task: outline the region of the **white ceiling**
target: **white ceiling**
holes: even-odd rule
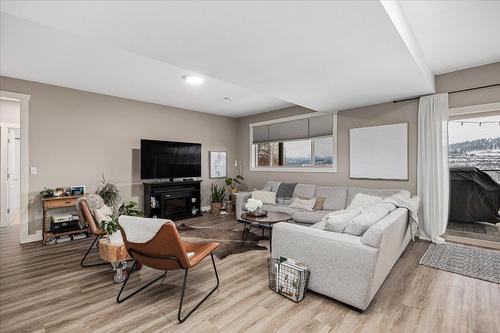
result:
[[[453,53],[448,62],[438,63],[443,59],[433,45],[429,54],[421,22],[427,23],[428,17],[438,26],[443,18],[417,14],[422,6],[404,3],[401,8],[393,1],[237,1],[169,2],[147,1],[72,2],[48,1],[1,1],[2,16],[0,42],[0,74],[9,76],[212,113],[238,117],[297,104],[319,111],[334,111],[434,92],[433,74],[445,65],[455,67],[472,66],[495,58],[495,47],[489,44],[492,55],[477,49],[462,57]],[[197,87],[186,86],[180,77],[187,73],[199,73],[206,77],[206,83]],[[226,102],[223,97],[231,97],[232,101]],[[456,18],[453,14],[444,17]]]
[[[500,1],[477,1],[401,1],[400,5],[415,35],[429,65],[434,74],[439,74],[489,63],[500,61]]]

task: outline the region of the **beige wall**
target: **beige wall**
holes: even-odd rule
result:
[[[240,119],[238,123],[239,140],[238,148],[242,162],[242,172],[250,188],[259,188],[268,180],[334,185],[359,186],[373,188],[401,188],[416,193],[417,130],[418,100],[398,103],[387,103],[342,111],[338,112],[338,172],[329,174],[319,173],[250,172],[249,168],[249,123],[285,117],[314,111],[299,107],[295,107],[261,114]],[[409,181],[372,180],[357,180],[349,178],[348,132],[350,128],[395,123],[399,122],[409,122]],[[500,62],[436,76],[436,92],[440,93],[492,84],[500,83]],[[500,101],[500,86],[450,95],[450,107],[458,107],[468,105],[491,103]]]
[[[435,76],[435,82],[436,92],[441,93],[482,86],[494,84],[500,84],[500,62],[481,66]],[[464,106],[500,102],[500,86],[493,87],[452,94],[449,95],[449,104],[450,108]]]
[[[233,161],[236,157],[236,119],[152,104],[32,82],[0,77],[0,90],[22,93],[31,95],[29,120],[30,126],[29,137],[30,165],[38,168],[38,174],[31,176],[29,181],[30,199],[30,234],[41,229],[41,213],[40,202],[36,194],[45,187],[53,188],[59,186],[86,185],[88,191],[94,191],[102,175],[119,186],[122,199],[142,200],[142,185],[140,180],[139,147],[141,138],[184,141],[202,143],[202,172],[203,182],[202,205],[209,205],[209,189],[212,182],[208,177],[208,150],[228,151],[228,161]],[[216,180],[222,184],[223,180]]]
[[[30,234],[40,229],[41,222],[39,201],[36,196],[42,188],[85,184],[90,191],[94,191],[103,172],[110,181],[119,185],[123,199],[142,200],[142,186],[139,178],[138,151],[140,138],[202,142],[203,205],[209,204],[208,150],[224,150],[228,152],[228,170],[231,175],[234,158],[242,161],[242,173],[250,188],[260,187],[268,180],[334,185],[360,186],[374,188],[404,188],[416,193],[417,115],[418,101],[388,103],[340,111],[338,115],[338,173],[313,173],[249,172],[249,123],[312,112],[314,111],[298,106],[239,119],[234,119],[125,99],[10,78],[0,77],[0,90],[30,94],[30,165],[38,167],[38,174],[30,177]],[[409,181],[360,180],[350,179],[348,172],[348,134],[350,128],[386,124],[399,122],[409,122]],[[436,92],[444,92],[500,82],[500,63],[497,63],[436,76]],[[496,102],[500,101],[500,86],[463,93],[450,95],[450,107]]]
[[[417,101],[402,103],[387,103],[342,111],[338,113],[338,164],[336,173],[259,172],[249,170],[250,163],[249,158],[249,124],[260,121],[285,117],[314,111],[300,107],[294,107],[240,119],[238,124],[239,140],[238,148],[242,162],[242,174],[250,188],[261,188],[267,180],[308,183],[323,185],[354,186],[376,188],[396,188],[406,189],[415,194],[416,190],[417,106]],[[409,122],[409,181],[371,180],[349,179],[349,152],[348,137],[350,128],[387,124]]]

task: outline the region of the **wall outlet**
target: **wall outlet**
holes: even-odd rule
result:
[[[35,167],[30,167],[30,174],[32,175],[36,175],[37,173],[37,168]]]

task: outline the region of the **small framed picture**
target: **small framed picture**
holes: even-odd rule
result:
[[[209,178],[227,178],[227,153],[223,151],[209,151]]]
[[[84,185],[80,185],[78,186],[70,186],[70,191],[71,195],[75,196],[84,195],[85,193],[85,187]]]

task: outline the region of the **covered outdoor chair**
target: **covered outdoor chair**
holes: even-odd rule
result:
[[[135,259],[134,263],[117,296],[117,302],[120,303],[131,297],[159,280],[165,278],[168,270],[184,269],[184,273],[183,286],[182,287],[178,312],[178,319],[179,323],[183,322],[219,287],[219,279],[213,255],[213,251],[220,245],[216,242],[200,243],[193,243],[181,240],[175,225],[172,221],[168,220],[126,216],[120,216],[119,221],[120,228],[125,246],[130,256]],[[216,284],[212,290],[183,317],[181,315],[187,280],[188,271],[199,263],[210,254],[215,274]],[[124,298],[120,298],[132,273],[136,270],[137,261],[139,261],[144,265],[156,269],[164,271],[162,275],[150,282],[134,291]]]

